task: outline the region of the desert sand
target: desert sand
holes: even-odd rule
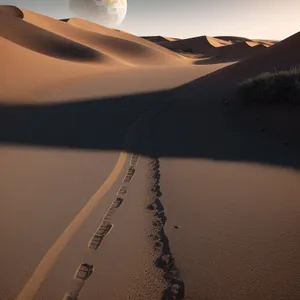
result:
[[[235,299],[240,300],[263,299],[299,299],[300,258],[299,239],[299,174],[298,108],[291,114],[287,108],[267,110],[258,106],[246,107],[231,100],[238,83],[263,71],[289,68],[300,63],[299,56],[300,34],[296,34],[282,41],[259,40],[230,36],[211,37],[200,35],[194,38],[180,39],[160,36],[140,37],[122,31],[110,29],[78,18],[58,20],[21,8],[0,5],[0,63],[5,72],[0,73],[0,176],[1,230],[0,264],[2,268],[0,278],[0,299],[34,300],[47,299],[141,299]]]

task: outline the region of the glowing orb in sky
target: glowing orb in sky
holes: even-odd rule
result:
[[[107,27],[116,27],[120,25],[123,21],[126,15],[127,11],[127,0],[69,0],[70,7],[71,11],[77,15],[78,17],[86,19],[93,22],[98,23]]]

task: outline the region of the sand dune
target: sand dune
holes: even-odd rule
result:
[[[278,41],[273,40],[259,39],[249,39],[244,37],[228,36],[217,36],[216,38],[227,41],[234,43],[249,42],[255,42],[263,45],[268,47],[273,45],[277,43]]]
[[[168,41],[168,39],[162,36],[142,36],[141,38],[145,39],[152,42],[156,43]]]
[[[156,43],[164,42],[169,41],[176,41],[181,39],[177,38],[161,36],[143,36],[140,38],[142,38],[149,41]]]
[[[233,60],[234,59],[242,59],[254,55],[263,51],[266,47],[258,43],[250,41],[245,41],[247,42],[242,42],[230,45],[223,47],[217,49],[216,54],[222,58],[223,59],[229,59]]]
[[[0,36],[5,39],[10,41],[23,47],[42,54],[61,59],[77,61],[94,62],[113,62],[113,59],[106,55],[87,46],[68,39],[59,35],[29,23],[19,18],[2,16],[0,19]]]
[[[201,89],[202,85],[213,84],[220,84],[224,87],[227,87],[228,90],[232,90],[232,87],[237,85],[237,83],[249,77],[257,75],[262,72],[273,71],[276,67],[276,70],[287,69],[300,64],[300,58],[298,54],[300,50],[300,34],[299,32],[278,43],[271,47],[265,49],[253,57],[251,57],[240,62],[211,74],[197,82],[190,84],[193,86],[199,85],[199,89]]]
[[[279,41],[272,40],[258,39],[253,39],[254,42],[257,42],[264,45],[268,47],[272,46],[278,43]]]
[[[1,102],[9,101],[18,97],[23,100],[34,97],[38,97],[39,93],[46,87],[50,89],[54,85],[62,86],[70,80],[82,78],[86,76],[126,67],[139,66],[185,65],[187,62],[179,55],[158,45],[126,33],[108,28],[78,19],[73,19],[64,22],[23,9],[19,9],[12,6],[0,6],[1,10],[0,27],[0,36],[1,52],[0,61],[6,72],[1,73],[0,78],[2,85],[0,92]]]
[[[216,38],[227,41],[234,43],[244,42],[249,41],[250,41],[252,40],[244,37],[228,36],[217,36],[214,38]]]
[[[140,44],[141,44],[173,57],[177,60],[177,59],[182,60],[182,57],[171,51],[147,40],[136,36],[126,32],[120,30],[116,30],[104,27],[98,24],[93,23],[89,21],[77,18],[72,18],[65,21],[67,22],[67,23],[76,27],[78,27],[85,30],[94,32],[119,38],[134,42]]]
[[[133,41],[105,34],[90,32],[74,26],[69,23],[59,21],[36,13],[23,10],[24,14],[24,20],[25,20],[35,25],[72,40],[100,51],[126,64],[132,65],[163,64],[170,64],[183,61],[184,60],[177,60],[167,54],[157,51],[154,49]]]
[[[180,38],[168,37],[166,37],[164,36],[165,39],[169,41],[175,41],[182,40]]]
[[[215,53],[215,49],[223,46],[231,43],[215,38],[207,36],[200,36],[202,37],[197,37],[175,41],[169,41],[158,43],[161,45],[169,49],[176,50],[182,50],[182,51],[198,53],[205,54],[210,54]]]
[[[5,39],[0,36],[0,46],[1,52],[0,59],[0,63],[6,72],[0,72],[0,80],[1,84],[0,95],[0,103],[25,102],[30,99],[38,99],[45,88],[50,89],[54,86],[58,88],[73,80],[83,78],[88,75],[106,72],[111,69],[111,65],[103,64],[99,67],[99,63],[84,64],[77,61],[70,61],[58,59],[36,52],[30,50]]]

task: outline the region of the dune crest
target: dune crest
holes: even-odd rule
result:
[[[214,52],[216,47],[217,48],[222,47],[231,43],[215,38],[207,36],[201,36],[199,37],[195,37],[181,40],[171,41],[167,41],[159,43],[161,45],[169,49],[176,50],[180,50],[190,52],[205,54],[209,54]]]
[[[11,5],[1,5],[0,8],[0,18],[4,17],[14,17],[21,18],[21,20],[24,16],[22,10],[15,6]]]

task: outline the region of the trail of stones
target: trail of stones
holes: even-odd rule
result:
[[[160,199],[162,196],[161,188],[159,184],[161,175],[160,172],[160,163],[158,158],[150,158],[148,164],[149,168],[148,173],[150,183],[149,188],[149,200],[150,202],[147,208],[153,215],[153,223],[152,221],[153,228],[152,233],[149,235],[153,242],[155,251],[156,251],[158,256],[155,265],[163,270],[165,279],[168,285],[163,294],[162,299],[165,300],[180,300],[184,299],[184,282],[180,278],[179,270],[177,268],[169,245],[169,241],[164,231],[164,227],[167,220],[163,205]]]

